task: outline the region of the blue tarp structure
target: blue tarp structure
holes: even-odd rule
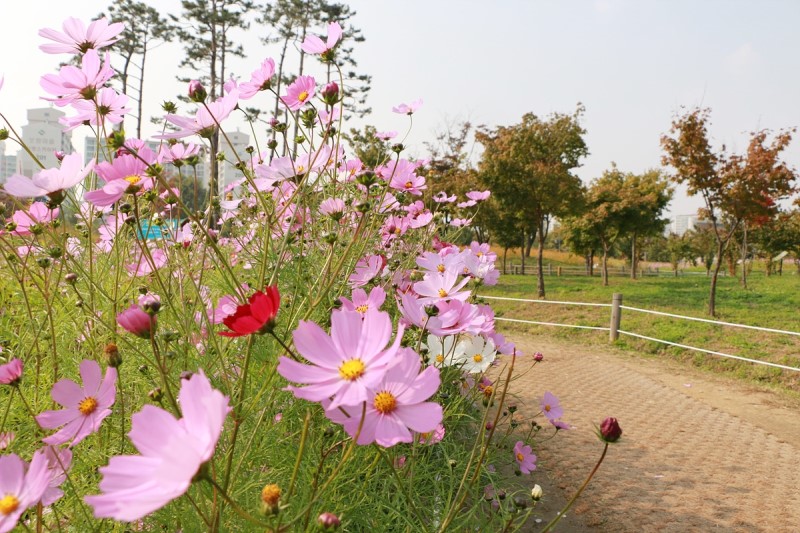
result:
[[[163,221],[162,225],[157,225],[148,220],[144,220],[140,222],[139,238],[147,240],[152,240],[166,238],[175,234],[180,225],[180,219],[169,219]]]

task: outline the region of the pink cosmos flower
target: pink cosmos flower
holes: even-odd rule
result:
[[[457,203],[457,207],[460,208],[466,208],[474,206],[477,202],[473,200],[467,200],[469,201],[461,202]]]
[[[518,464],[520,472],[524,474],[529,474],[536,469],[536,462],[537,458],[535,454],[533,454],[531,446],[525,445],[523,441],[517,441],[513,449],[515,458]]]
[[[459,273],[463,270],[464,258],[461,254],[453,254],[443,255],[438,253],[428,252],[424,252],[421,256],[417,257],[416,262],[419,267],[430,273],[443,274],[448,271],[455,273]]]
[[[557,397],[548,391],[544,393],[541,403],[541,409],[546,418],[551,421],[559,419],[563,416],[563,410]]]
[[[151,336],[151,331],[156,325],[156,317],[147,313],[137,305],[133,304],[127,309],[117,315],[117,323],[129,332],[142,338],[149,339]]]
[[[433,196],[433,200],[438,203],[450,203],[455,202],[457,198],[456,195],[448,196],[445,191],[441,191]]]
[[[29,235],[31,232],[31,226],[47,224],[51,222],[58,217],[60,211],[58,208],[51,210],[47,205],[42,202],[34,202],[26,210],[19,210],[15,211],[11,218],[16,225],[16,227],[12,233],[18,235]]]
[[[444,427],[441,423],[431,432],[424,433],[420,435],[420,442],[424,444],[431,445],[439,443],[444,437],[446,432]]]
[[[14,432],[7,431],[9,432],[0,432],[0,451],[5,450],[14,440],[16,436]]]
[[[99,485],[102,494],[85,497],[86,503],[93,507],[96,518],[111,518],[122,521],[137,520],[159,509],[185,493],[202,465],[211,459],[230,408],[228,398],[214,388],[202,370],[182,382],[178,398],[184,418],[176,419],[171,413],[152,405],[147,405],[132,417],[132,428],[128,436],[141,455],[112,456],[107,466],[99,468],[103,478]]]
[[[175,145],[162,144],[159,151],[157,159],[160,163],[171,163],[177,167],[181,167],[188,162],[186,160],[192,157],[200,155],[200,146],[195,144],[176,143]]]
[[[488,199],[491,193],[488,189],[485,191],[471,191],[466,193],[467,198],[476,202],[481,201]]]
[[[414,101],[409,104],[402,103],[392,108],[392,111],[399,114],[404,114],[411,115],[419,109],[423,105],[423,101],[420,97],[420,99]]]
[[[338,298],[342,304],[342,308],[351,311],[355,311],[359,313],[363,316],[370,310],[378,310],[384,303],[386,295],[384,289],[378,286],[373,288],[368,295],[363,289],[359,288],[355,289],[352,294],[352,301],[343,297]]]
[[[343,33],[340,25],[336,22],[333,22],[328,25],[328,33],[327,40],[325,43],[318,37],[314,35],[307,35],[301,46],[301,49],[308,54],[324,54],[330,52],[334,48],[341,38]]]
[[[267,58],[262,62],[260,67],[252,72],[250,81],[242,84],[239,86],[241,98],[246,100],[251,98],[261,91],[269,89],[271,80],[275,72],[275,64],[273,58]]]
[[[420,372],[420,358],[412,349],[404,348],[398,350],[393,362],[386,371],[383,379],[370,389],[366,399],[363,424],[361,422],[362,406],[348,404],[341,411],[332,404],[326,408],[326,415],[335,422],[343,424],[345,431],[354,438],[361,424],[361,431],[356,442],[362,446],[374,442],[384,447],[390,447],[402,442],[408,443],[413,441],[412,431],[419,433],[432,432],[438,428],[443,418],[442,408],[438,403],[426,401],[438,390],[440,383],[439,370],[431,366]]]
[[[76,100],[71,106],[79,113],[74,117],[59,117],[59,122],[65,126],[65,132],[84,124],[99,125],[105,120],[112,124],[118,124],[122,122],[125,116],[130,110],[127,106],[130,97],[123,94],[117,93],[113,88],[101,88],[93,100]]]
[[[211,138],[218,124],[224,121],[238,105],[239,95],[238,89],[234,89],[216,100],[199,107],[194,117],[185,117],[173,114],[165,115],[166,120],[178,126],[179,130],[153,136],[157,139],[177,139],[191,136],[196,134],[206,138]]]
[[[450,221],[450,225],[456,227],[466,227],[470,225],[471,223],[470,219],[460,218],[455,218]]]
[[[439,335],[453,335],[459,333],[468,333],[474,335],[478,335],[486,332],[487,326],[487,318],[481,310],[479,306],[466,302],[455,299],[448,301],[441,301],[436,304],[438,312],[437,316],[430,319],[427,329],[432,333]]]
[[[92,100],[103,85],[114,76],[114,71],[110,64],[108,55],[106,55],[104,63],[101,64],[100,57],[94,49],[89,49],[82,58],[81,68],[70,65],[63,66],[58,74],[47,74],[41,77],[40,86],[47,92],[55,96],[55,98],[43,98],[62,107],[79,100]]]
[[[281,101],[292,111],[297,111],[307,104],[314,95],[315,91],[315,79],[311,76],[300,76],[287,87],[287,93],[281,97]]]
[[[31,463],[26,472],[24,461],[17,454],[0,455],[0,494],[4,494],[0,501],[0,533],[6,533],[14,529],[21,515],[29,508],[39,502],[47,489],[52,475],[48,468],[48,462],[44,452],[38,451],[33,456]]]
[[[64,191],[79,183],[87,176],[94,166],[94,158],[84,167],[82,163],[82,157],[77,152],[64,157],[59,167],[40,171],[31,178],[17,174],[10,176],[4,184],[4,189],[8,194],[18,197],[32,197],[47,196],[55,203],[59,203],[64,197]]]
[[[422,297],[420,300],[426,303],[434,303],[445,300],[456,299],[464,301],[470,296],[471,292],[461,290],[469,280],[469,278],[464,278],[459,281],[459,274],[445,269],[445,272],[438,274],[425,274],[423,280],[414,284],[414,291]]]
[[[5,385],[17,385],[21,378],[24,366],[22,361],[17,358],[13,358],[7,363],[0,365],[0,384]]]
[[[126,269],[130,275],[137,277],[145,276],[150,274],[156,270],[161,268],[166,265],[168,261],[168,257],[165,251],[159,248],[155,248],[150,251],[151,260],[145,253],[141,253],[136,262],[126,265]]]
[[[47,444],[58,445],[70,442],[70,446],[74,446],[99,428],[101,423],[111,412],[110,407],[115,403],[117,372],[115,368],[108,367],[104,378],[101,378],[101,369],[97,362],[90,360],[83,360],[80,365],[80,373],[85,386],[81,387],[71,380],[63,379],[57,382],[51,390],[51,396],[55,402],[66,408],[61,410],[44,411],[35,418],[40,426],[47,429],[53,429],[63,426],[57,433],[41,440]]]
[[[375,132],[375,137],[376,137],[381,140],[386,141],[390,140],[396,137],[398,133],[397,131],[388,131],[384,132]]]
[[[44,53],[55,54],[63,53],[74,54],[83,54],[92,49],[99,49],[111,45],[119,39],[119,35],[124,29],[124,23],[109,23],[105,17],[92,21],[87,28],[81,20],[71,17],[62,22],[63,33],[47,28],[40,29],[38,33],[41,37],[54,41],[56,44],[44,44],[39,46]]]
[[[356,265],[353,273],[349,278],[350,285],[354,287],[360,287],[365,285],[374,278],[381,275],[386,265],[386,258],[381,255],[370,255],[358,261]]]
[[[42,497],[41,502],[43,506],[49,506],[62,497],[64,494],[60,487],[66,479],[72,460],[73,455],[71,450],[67,448],[57,448],[52,446],[48,446],[42,449],[47,461],[51,479],[45,492]]]
[[[370,390],[374,390],[384,376],[388,364],[395,358],[403,332],[403,326],[399,327],[394,343],[386,348],[392,332],[392,324],[388,314],[377,310],[370,310],[362,317],[359,313],[345,310],[333,311],[331,318],[331,335],[326,334],[316,323],[302,320],[293,334],[294,342],[299,353],[313,365],[306,365],[281,356],[278,367],[278,373],[289,381],[309,384],[304,387],[288,387],[297,397],[312,401],[319,401],[334,397],[327,409],[336,409],[342,405],[355,406],[367,400]]]
[[[329,216],[335,220],[341,219],[345,209],[345,204],[343,200],[338,198],[327,198],[320,203],[319,210],[321,214]]]

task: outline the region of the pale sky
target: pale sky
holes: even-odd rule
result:
[[[351,23],[360,28],[367,41],[355,46],[360,71],[374,76],[369,102],[374,112],[366,121],[381,130],[406,131],[407,117],[391,113],[391,106],[423,97],[425,104],[414,117],[413,129],[406,142],[412,154],[424,156],[423,144],[449,121],[465,120],[490,126],[515,124],[528,111],[542,116],[555,111],[572,112],[579,101],[586,106],[584,124],[590,155],[576,172],[587,182],[616,162],[620,170],[636,172],[661,165],[660,135],[668,131],[672,117],[683,106],[711,106],[713,142],[737,151],[745,149],[749,131],[761,128],[778,129],[800,125],[800,31],[800,2],[789,0],[551,0],[492,0],[356,0],[348,2],[357,13]],[[47,106],[37,80],[42,74],[52,72],[65,57],[43,54],[37,47],[45,41],[36,34],[40,27],[58,28],[68,15],[88,20],[111,4],[108,0],[39,0],[31,3],[5,0],[0,10],[0,32],[4,45],[0,68],[6,82],[0,94],[0,110],[16,128],[24,124],[26,108]],[[186,90],[173,79],[182,51],[178,44],[167,44],[150,57],[146,97],[151,103],[147,116],[159,114],[159,103]],[[233,73],[246,79],[264,58],[274,54],[258,41],[269,29],[255,26],[241,38],[249,57],[233,64]],[[671,207],[672,214],[689,214],[702,203],[679,194]],[[179,0],[150,0],[165,12],[179,13]],[[800,157],[796,140],[787,154],[787,161],[798,167]],[[79,150],[88,130],[77,129],[73,137]]]

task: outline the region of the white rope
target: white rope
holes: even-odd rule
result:
[[[555,304],[583,306],[606,307],[611,307],[613,304],[599,303],[570,302],[564,301],[538,300],[528,299],[511,298],[505,297],[487,296],[479,295],[480,298],[496,300],[514,301],[534,303]]]
[[[677,318],[694,321],[709,323],[742,328],[777,333],[800,336],[800,333],[796,332],[762,327],[740,324],[686,316],[663,312],[643,309],[621,305],[620,308],[627,310]]]
[[[765,365],[788,370],[800,371],[800,368],[797,368],[779,364],[764,361],[756,360],[719,352],[695,347],[671,342],[642,335],[626,331],[619,329],[618,333],[623,334],[642,339],[661,343],[686,349],[698,351],[714,355],[735,359],[752,363]]]
[[[569,327],[583,329],[599,330],[604,331],[609,331],[609,327],[604,327],[586,326],[565,324],[545,322],[532,321],[508,318],[496,317],[495,320],[514,322],[521,323],[540,325],[552,326],[561,327]]]

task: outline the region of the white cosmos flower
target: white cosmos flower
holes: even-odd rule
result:
[[[484,373],[496,358],[496,349],[492,340],[479,336],[474,336],[459,341],[459,347],[455,349],[464,353],[464,363],[462,368],[465,372],[472,373]]]
[[[460,365],[464,362],[465,356],[462,347],[462,343],[456,343],[456,335],[441,337],[432,334],[427,336],[427,344],[422,344],[427,350],[426,361],[428,365],[432,365],[438,368],[446,366]]]

